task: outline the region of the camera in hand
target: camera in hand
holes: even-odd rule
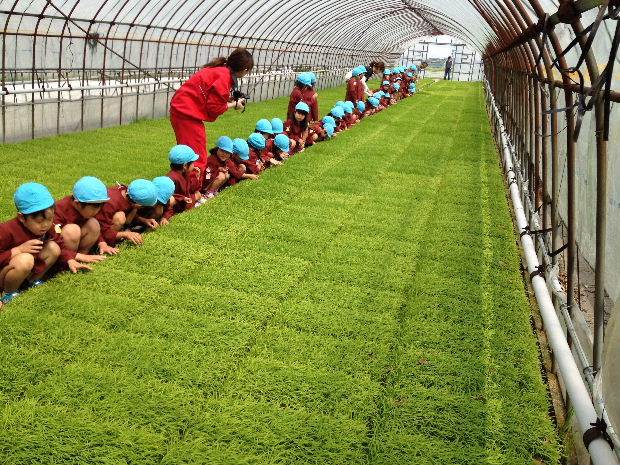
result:
[[[232,94],[232,97],[236,104],[237,104],[239,100],[243,100],[247,101],[251,98],[241,91],[237,89],[235,89]],[[245,112],[246,107],[244,103],[242,112]]]

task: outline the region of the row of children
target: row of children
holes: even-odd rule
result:
[[[287,121],[277,118],[259,120],[247,140],[222,136],[209,154],[204,172],[193,166],[199,156],[188,145],[175,145],[169,153],[170,172],[152,180],[138,179],[126,185],[107,186],[96,177],[86,176],[76,182],[70,195],[56,202],[46,187],[38,183],[30,182],[20,185],[13,196],[17,214],[15,218],[0,225],[0,306],[12,300],[23,290],[42,284],[43,278],[58,271],[67,270],[74,272],[91,269],[90,264],[104,260],[105,256],[119,254],[118,244],[123,241],[138,245],[143,243],[143,232],[167,225],[174,215],[201,205],[227,187],[246,179],[257,179],[266,168],[280,165],[295,154],[316,143],[329,139],[376,112],[415,92],[415,77],[411,71],[399,68],[386,71],[381,89],[369,96],[359,95],[350,80],[345,101],[339,101],[322,120],[318,115],[318,96],[314,90],[316,78],[312,73],[302,73],[297,77],[295,89],[291,95]],[[359,82],[359,76],[367,71],[362,65],[354,69],[351,78]],[[410,82],[405,92],[401,91],[400,82]]]

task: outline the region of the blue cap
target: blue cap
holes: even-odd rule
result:
[[[143,179],[137,179],[130,183],[128,187],[128,195],[133,202],[141,206],[145,206],[150,207],[156,205],[158,198],[158,190],[153,182]]]
[[[351,108],[349,109],[353,110],[355,106],[353,102],[351,101],[346,101],[345,104],[345,108]]]
[[[331,125],[336,126],[336,123],[333,117],[332,117],[328,115],[322,119],[323,123],[327,125]]]
[[[383,97],[383,92],[381,91],[379,91],[375,93],[374,92],[373,97],[379,100],[380,99]]]
[[[29,182],[19,186],[14,194],[14,202],[18,211],[23,214],[29,214],[48,209],[54,205],[55,201],[48,189],[41,184],[33,182]]]
[[[343,101],[337,101],[335,105],[336,106],[343,107],[347,104]]]
[[[360,101],[359,100],[357,104],[357,108],[360,112],[364,112],[366,108],[366,106],[364,102]]]
[[[302,111],[308,113],[310,113],[310,109],[308,105],[304,102],[301,102],[301,101],[295,106],[295,110],[298,111]]]
[[[344,108],[340,106],[335,106],[330,112],[333,116],[335,118],[339,118],[339,119],[344,117]]]
[[[310,76],[311,80],[311,84],[314,85],[317,81],[317,77],[314,72],[308,72],[308,73]]]
[[[369,99],[368,97],[368,102],[375,108],[376,108],[380,105],[380,101],[376,98],[374,97],[370,97]]]
[[[182,165],[188,163],[194,162],[199,158],[192,148],[186,145],[176,145],[171,148],[169,155],[169,159],[170,163],[178,165]]]
[[[385,69],[384,71],[384,75],[388,75],[392,74],[392,71],[389,69]]]
[[[400,88],[400,84],[396,83],[393,84],[395,90],[397,90],[397,92]]]
[[[417,64],[416,66],[415,64],[411,66],[411,67],[414,72],[418,70]]]
[[[408,71],[407,76],[411,78],[414,77],[413,73],[409,72]]]
[[[301,84],[303,85],[310,86],[312,85],[312,77],[309,73],[303,72],[305,73],[300,73],[297,77],[296,81]]]
[[[352,76],[355,77],[356,77],[366,72],[366,68],[363,66],[358,66],[352,70]]]
[[[354,113],[353,112],[353,107],[351,106],[348,106],[344,107],[344,109],[345,113],[350,114]]]
[[[390,83],[390,82],[386,80],[382,82],[382,85],[389,85]]]
[[[272,127],[272,125],[270,121],[266,119],[261,119],[257,122],[255,130],[259,132],[264,132],[269,134],[273,134],[274,133]]]
[[[73,187],[73,196],[78,202],[87,203],[103,203],[109,200],[107,188],[102,181],[95,177],[89,176],[85,176],[78,180]]]
[[[244,140],[240,138],[236,138],[233,142],[233,153],[237,155],[240,159],[245,161],[249,159],[249,148],[248,143]]]
[[[175,185],[171,178],[167,176],[161,176],[153,179],[152,182],[155,186],[157,190],[157,202],[163,204],[167,204],[170,199],[175,191]]]
[[[275,146],[284,152],[288,152],[290,149],[290,138],[283,134],[279,134],[275,137],[274,142]]]
[[[265,139],[262,134],[256,133],[252,133],[249,137],[247,141],[248,144],[253,148],[262,150],[266,147],[266,143]]]
[[[335,126],[328,124],[327,124],[324,127],[327,135],[330,139],[334,134],[335,128]]]
[[[227,136],[221,136],[218,140],[216,146],[217,144],[217,148],[229,153],[233,153],[233,142],[231,138]]]
[[[278,118],[272,118],[271,123],[272,129],[274,134],[279,134],[284,132],[284,124],[282,120]]]

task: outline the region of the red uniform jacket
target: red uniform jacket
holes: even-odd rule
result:
[[[303,139],[304,143],[307,138],[308,134],[308,129],[303,129],[301,124],[294,118],[285,121],[285,132],[290,139],[300,143]]]
[[[345,122],[347,128],[352,126],[353,124],[353,114],[345,114],[344,118],[343,119]]]
[[[183,172],[171,170],[165,175],[168,177],[175,183],[175,192],[173,195],[176,201],[174,208],[174,214],[179,213],[192,208],[195,206],[195,193],[200,190],[199,183],[199,179],[196,171],[191,173],[183,174]],[[192,201],[188,203],[184,200],[189,197]]]
[[[356,104],[359,99],[359,89],[363,87],[359,81],[356,77],[353,77],[348,80],[347,85],[347,89],[345,99],[347,101],[351,101]]]
[[[73,204],[73,196],[68,196],[57,202],[54,214],[54,224],[64,226],[67,224],[75,224],[81,227],[87,222],[87,219],[82,216],[75,208]]]
[[[231,156],[226,162],[226,166],[230,175],[227,185],[233,185],[237,183],[243,179],[243,175],[246,173],[247,169],[245,170],[243,169],[244,165],[241,163],[236,163]]]
[[[226,162],[221,160],[216,154],[212,153],[207,158],[207,165],[206,169],[208,177],[205,180],[205,186],[209,186],[209,184],[214,181],[220,172],[228,173],[228,170]]]
[[[303,87],[296,85],[291,93],[287,113],[287,119],[294,119],[295,106],[302,101],[306,103],[310,108],[310,120],[315,121],[319,119],[318,95],[312,87],[303,86]]]
[[[305,103],[310,107],[310,121],[319,121],[318,95],[314,88],[309,88],[307,87],[302,90],[302,98]]]
[[[12,257],[11,249],[33,239],[38,239],[44,242],[54,241],[60,246],[61,250],[59,261],[63,263],[75,258],[77,252],[65,248],[61,235],[56,233],[53,226],[42,236],[36,236],[29,230],[16,218],[15,218],[0,225],[0,270],[8,265]],[[45,262],[35,254],[35,265],[33,271],[39,274],[45,267]]]
[[[221,67],[204,68],[193,75],[175,92],[170,105],[172,112],[204,121],[214,121],[227,110],[227,104],[231,96],[231,91],[233,87],[233,79],[229,67]]]
[[[122,194],[127,192],[127,186],[121,185],[108,188],[108,195],[110,200],[106,202],[96,217],[100,224],[101,232],[99,242],[105,241],[110,246],[114,246],[117,241],[116,239],[117,231],[112,229],[113,221],[113,216],[118,212],[122,211],[126,214],[130,213],[134,208],[128,199]]]
[[[293,119],[294,117],[295,107],[299,102],[303,100],[303,92],[301,87],[296,84],[290,96],[288,108],[287,113],[287,119]]]
[[[244,162],[247,169],[251,174],[259,174],[264,169],[264,165],[262,163],[262,155],[265,150],[259,150],[250,146],[249,155],[249,159]]]
[[[265,168],[269,166],[269,160],[273,159],[274,157],[273,153],[274,149],[274,144],[275,142],[273,138],[269,138],[267,139],[266,140],[266,148],[261,151],[259,156],[261,161],[263,162]]]
[[[324,124],[322,121],[318,121],[311,125],[309,133],[307,143],[311,143],[311,136],[316,133],[318,137],[317,141],[323,141],[326,139],[327,135],[326,131],[324,129]]]

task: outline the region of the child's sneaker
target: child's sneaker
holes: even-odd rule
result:
[[[44,284],[46,282],[44,281],[39,279],[29,283],[28,287],[29,289],[38,287]]]
[[[21,293],[17,292],[11,292],[5,294],[1,297],[0,298],[0,302],[5,305],[9,303],[16,297]]]
[[[209,200],[213,198],[218,195],[217,191],[207,191],[203,198],[207,200]]]

